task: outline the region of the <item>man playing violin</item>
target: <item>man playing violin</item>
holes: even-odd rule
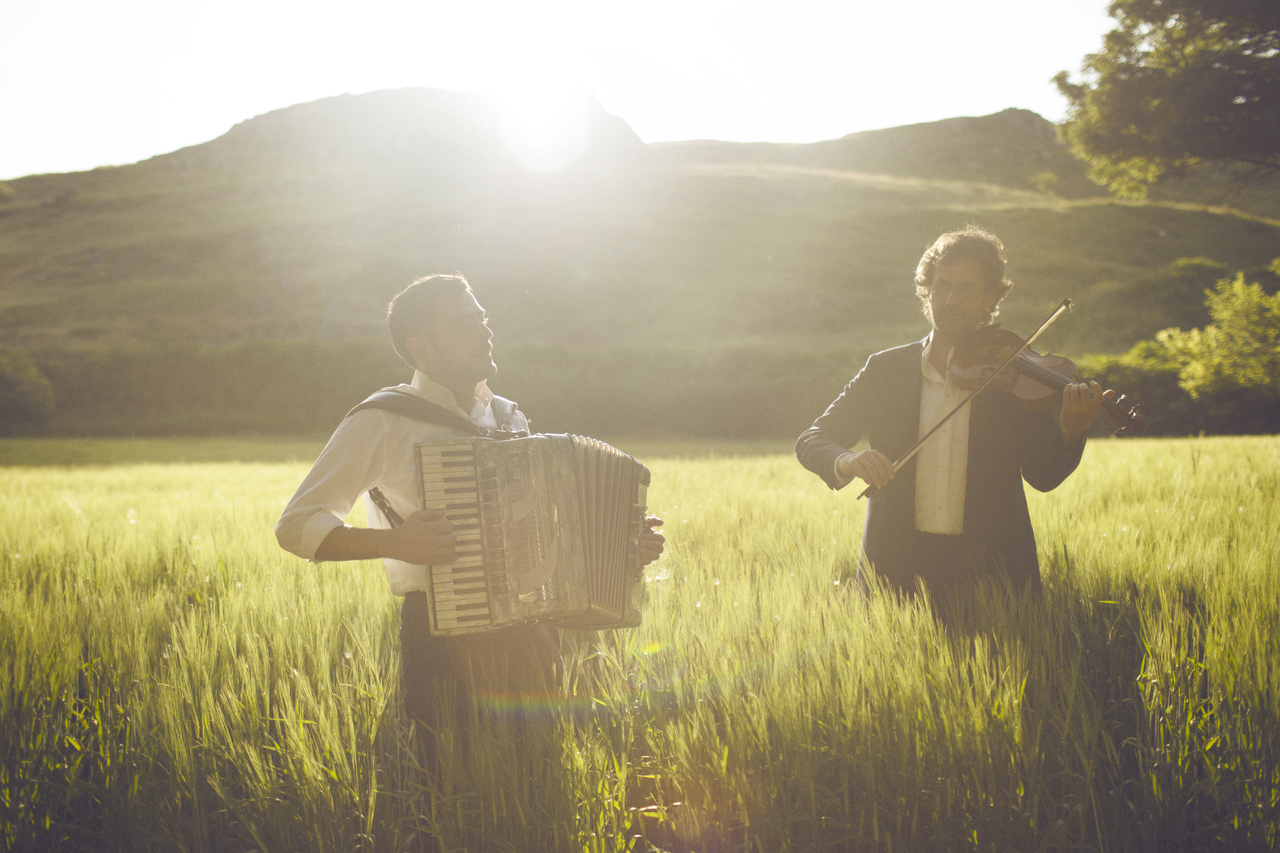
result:
[[[953,350],[967,335],[991,323],[1012,285],[1007,275],[1004,246],[997,236],[973,227],[943,234],[923,255],[916,270],[915,287],[932,330],[923,340],[877,353],[796,443],[798,461],[836,490],[857,479],[873,487],[864,526],[863,553],[878,574],[893,587],[911,595],[921,583],[940,604],[979,581],[1006,578],[1017,589],[1041,590],[1035,541],[1022,484],[1024,480],[1042,492],[1055,488],[1077,467],[1085,445],[1085,433],[1102,407],[1104,394],[1098,383],[1066,383],[1059,410],[1027,411],[1010,394],[987,390],[962,408],[920,446],[918,453],[894,472],[894,463],[970,394],[954,383],[947,369]],[[859,452],[848,450],[865,437],[870,448]]]

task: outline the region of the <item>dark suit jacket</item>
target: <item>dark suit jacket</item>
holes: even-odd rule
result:
[[[1001,567],[1016,584],[1040,582],[1036,547],[1022,484],[1023,479],[1042,492],[1059,485],[1078,466],[1084,443],[1068,449],[1062,439],[1055,409],[1038,412],[1023,410],[1008,393],[988,390],[971,402],[963,549],[982,560],[982,571],[998,572]],[[796,442],[797,459],[834,488],[841,488],[834,476],[834,460],[865,436],[872,447],[895,461],[918,440],[922,381],[921,362],[926,340],[874,354],[833,403]],[[915,577],[929,577],[929,566],[918,565],[919,543],[927,537],[914,531],[916,463],[914,458],[900,469],[891,483],[869,501],[863,539],[864,552],[880,573],[901,586],[913,587]]]

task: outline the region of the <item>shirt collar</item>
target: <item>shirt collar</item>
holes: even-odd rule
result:
[[[487,382],[483,381],[477,385],[475,405],[470,413],[466,412],[459,407],[453,393],[432,380],[420,370],[415,370],[411,384],[398,386],[391,390],[413,393],[431,402],[462,415],[474,423],[485,415],[495,395],[487,388]]]
[[[930,362],[930,358],[933,341],[933,335],[931,331],[923,341],[924,347],[921,358],[921,371],[924,378],[933,382],[942,382],[946,380],[945,376],[937,371]],[[948,354],[947,361],[949,363],[953,352]]]

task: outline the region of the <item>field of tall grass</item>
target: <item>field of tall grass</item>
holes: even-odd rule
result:
[[[440,773],[426,774],[399,704],[396,604],[377,563],[310,565],[278,549],[270,528],[319,446],[303,443],[0,442],[0,837],[8,850],[413,851],[434,834],[449,851],[1089,850],[1094,851],[1270,850],[1280,846],[1280,582],[1280,438],[1093,441],[1078,472],[1055,492],[1030,498],[1047,590],[1043,604],[984,594],[946,630],[926,610],[854,582],[863,508],[851,492],[832,494],[781,447],[622,445],[652,468],[651,509],[666,519],[667,554],[649,569],[647,611],[640,629],[567,636],[564,690],[535,703],[487,696],[467,745],[450,731]]]

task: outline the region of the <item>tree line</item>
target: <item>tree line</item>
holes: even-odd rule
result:
[[[306,339],[250,342],[227,347],[198,346],[182,340],[163,340],[92,350],[10,354],[0,362],[0,399],[6,401],[0,427],[8,435],[128,436],[329,433],[348,410],[378,388],[409,381],[412,371],[398,360],[383,337],[333,341]],[[860,365],[867,353],[844,350],[805,352],[748,345],[716,349],[680,348],[585,348],[551,344],[522,344],[496,351],[500,372],[490,383],[496,392],[520,402],[538,431],[583,433],[600,436],[671,434],[705,437],[760,438],[796,435],[818,414]]]
[[[359,401],[378,388],[409,380],[410,372],[381,337],[330,341],[307,339],[253,342],[212,348],[174,338],[108,348],[0,354],[0,432],[7,435],[115,435],[326,434]],[[536,430],[611,436],[651,434],[731,438],[787,438],[804,429],[857,371],[869,353],[852,348],[811,351],[754,345],[713,348],[681,347],[588,347],[527,343],[499,349],[495,390],[524,404]],[[1206,322],[1199,328],[1161,330],[1118,355],[1088,356],[1078,360],[1080,372],[1139,401],[1151,435],[1280,433],[1280,259],[1275,260],[1266,286],[1237,272],[1203,291]],[[1198,258],[1176,264],[1193,283],[1213,268]]]

